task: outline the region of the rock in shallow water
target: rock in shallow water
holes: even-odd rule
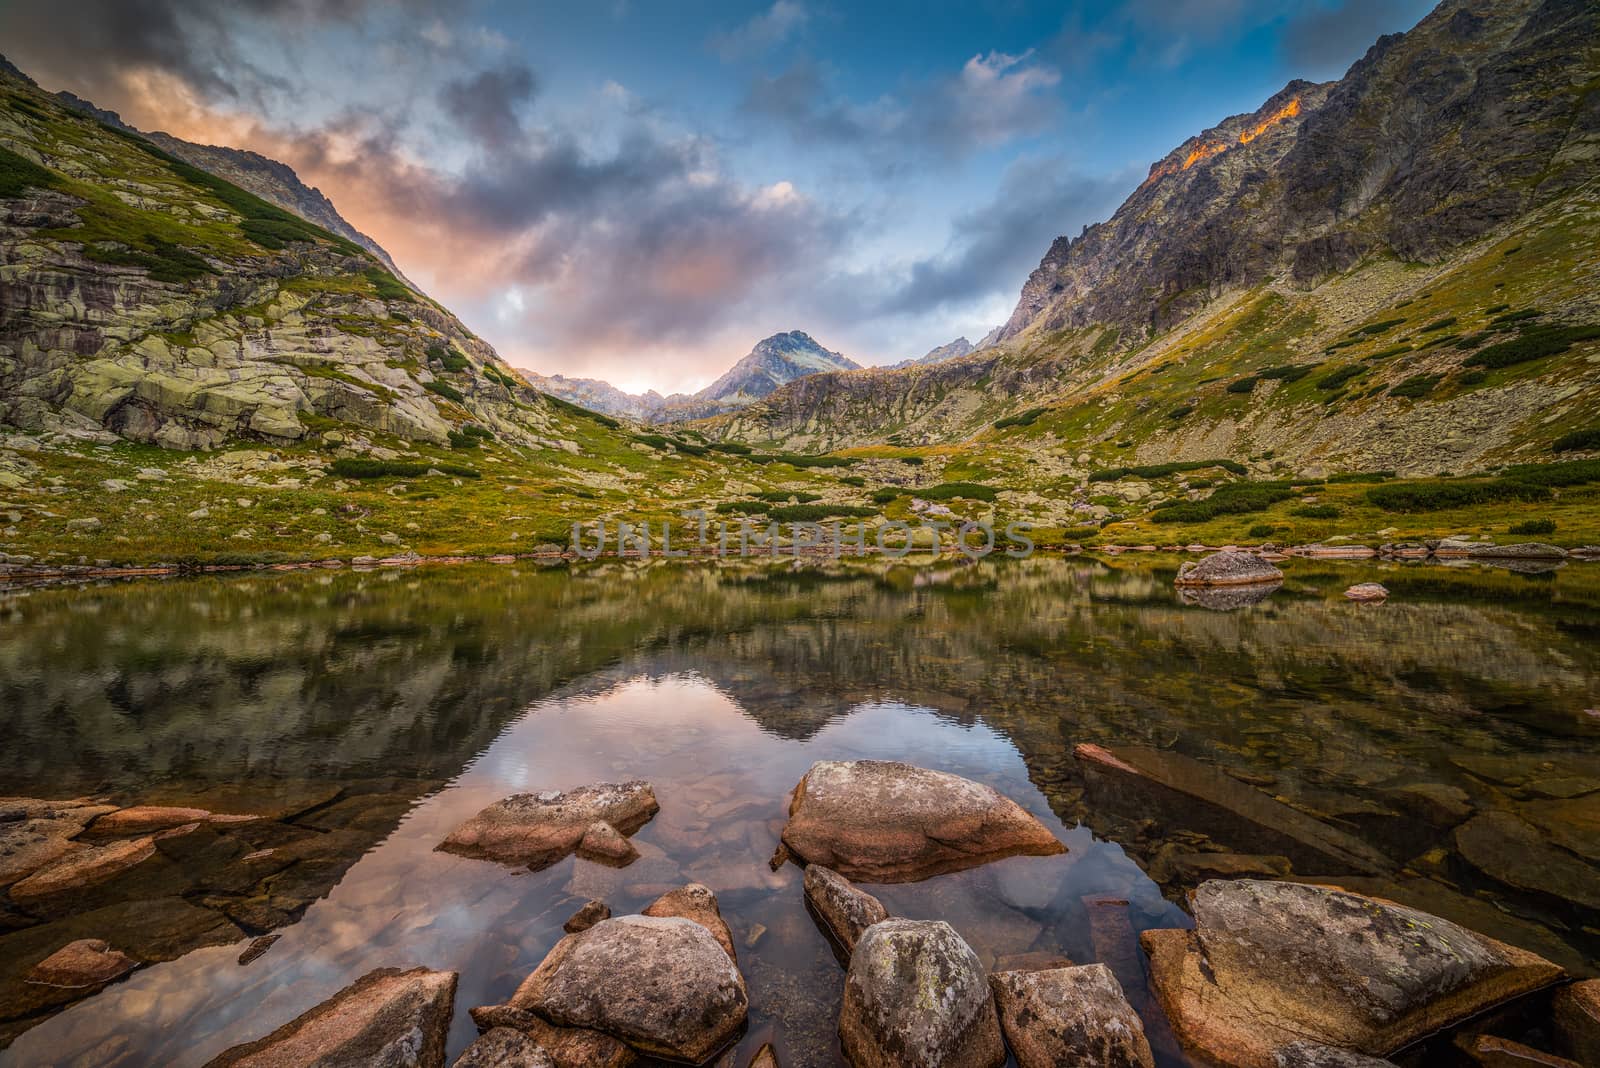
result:
[[[1476,934],[1440,918],[1377,899],[1322,886],[1249,880],[1202,884],[1192,897],[1196,929],[1146,931],[1141,939],[1151,959],[1151,980],[1180,1040],[1194,1052],[1240,1068],[1277,1068],[1273,1051],[1300,1039],[1383,1057],[1429,1033],[1557,980],[1562,970],[1542,958]]]
[[[888,912],[877,898],[857,888],[837,873],[819,864],[811,864],[806,868],[803,883],[805,899],[815,913],[823,922],[832,940],[847,958],[866,929],[889,918]]]
[[[1263,584],[1281,582],[1284,573],[1252,552],[1219,552],[1196,562],[1186,562],[1181,565],[1175,583],[1179,586],[1219,586]]]
[[[561,791],[515,795],[487,807],[451,833],[437,849],[465,856],[542,869],[576,851],[591,833],[598,850],[603,836],[614,850],[615,839],[594,829],[596,823],[608,824],[618,837],[626,838],[650,821],[660,808],[649,783],[632,781],[620,784],[602,783]]]
[[[1553,1006],[1554,1027],[1557,1040],[1561,1050],[1581,1063],[1600,1065],[1600,980],[1586,980],[1564,988],[1555,995]]]
[[[285,1068],[312,1064],[322,1068],[389,1068],[442,1068],[445,1062],[445,1047],[457,978],[456,973],[417,968],[406,970],[386,968],[370,972],[336,994],[260,1040],[231,1048],[209,1062],[206,1068]]]
[[[509,1027],[495,1027],[481,1035],[454,1063],[452,1068],[557,1068],[551,1056],[530,1037]]]
[[[744,981],[725,947],[703,925],[684,918],[634,915],[607,919],[582,932],[564,937],[518,989],[509,1005],[531,1012],[560,1027],[596,1030],[649,1054],[700,1064],[728,1043],[744,1024],[749,1006]]]
[[[687,919],[702,926],[717,940],[732,961],[738,962],[731,932],[721,914],[717,899],[709,888],[700,884],[690,884],[684,887],[667,892],[642,910],[642,915],[650,917]]]
[[[1387,588],[1378,583],[1361,583],[1350,586],[1343,595],[1348,599],[1359,602],[1378,602],[1386,600],[1389,595]]]
[[[1154,1068],[1153,1056],[1140,1019],[1126,999],[1116,979],[1104,964],[1086,966],[996,973],[989,978],[1005,1037],[1021,1068],[1054,1068],[1058,1065],[1094,1065],[1098,1068]]]
[[[990,989],[976,954],[945,922],[890,919],[870,927],[858,941],[847,976],[839,1029],[844,1051],[854,1068],[1000,1068],[1007,1055]]]
[[[1296,1041],[1277,1051],[1275,1055],[1275,1068],[1395,1068],[1393,1062],[1323,1045],[1301,1041]]]
[[[65,988],[84,988],[104,984],[136,968],[138,962],[98,939],[81,939],[67,944],[36,965],[28,974],[25,982]]]
[[[878,882],[908,882],[969,868],[1014,855],[1052,855],[1066,852],[1065,847],[1031,814],[989,787],[957,776],[898,762],[865,760],[844,762],[825,761],[814,764],[795,789],[781,840],[790,853],[808,864],[821,864],[850,879]]]

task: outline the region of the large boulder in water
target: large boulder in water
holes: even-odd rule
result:
[[[423,968],[405,970],[386,968],[369,972],[357,981],[260,1040],[231,1048],[209,1062],[206,1068],[281,1068],[292,1065],[315,1065],[321,1068],[363,1068],[380,1065],[413,1068],[443,1068],[457,975],[453,972],[438,972]]]
[[[1100,1068],[1154,1068],[1154,1059],[1140,1019],[1126,998],[1119,983],[1104,963],[1085,966],[1000,972],[989,977],[1004,1034],[1020,1068],[1054,1068],[1058,1065],[1094,1065]]]
[[[517,990],[509,1006],[531,1012],[558,1027],[596,1030],[646,1054],[700,1064],[738,1035],[747,1016],[748,1000],[744,980],[727,951],[705,926],[686,918],[631,915],[604,920],[582,932],[564,937]]]
[[[815,763],[795,788],[782,840],[789,852],[807,864],[822,864],[847,878],[872,882],[907,882],[973,867],[1014,855],[1054,855],[1066,849],[1034,816],[988,786],[953,775],[898,762],[863,760],[846,762],[826,761]]]
[[[1254,553],[1235,551],[1222,551],[1195,562],[1187,562],[1181,565],[1175,584],[1179,586],[1217,586],[1254,585],[1282,582],[1283,572]]]
[[[442,851],[541,870],[579,849],[587,837],[593,842],[603,837],[595,824],[605,824],[616,834],[603,836],[612,842],[638,831],[660,810],[650,784],[639,780],[622,783],[599,783],[569,790],[515,795],[489,806],[455,830],[437,848]]]
[[[1382,1058],[1426,1035],[1559,979],[1563,970],[1540,957],[1471,932],[1438,917],[1389,902],[1325,886],[1242,880],[1205,882],[1192,895],[1195,930],[1147,930],[1141,939],[1151,959],[1152,983],[1181,1042],[1199,1056],[1240,1068],[1276,1068],[1275,1051],[1301,1039]]]
[[[855,887],[841,875],[819,864],[811,864],[805,870],[803,885],[805,900],[812,911],[821,921],[833,944],[838,947],[842,960],[847,960],[861,936],[868,928],[889,918],[887,910],[877,898]]]
[[[888,920],[870,927],[859,939],[848,970],[839,1028],[844,1051],[854,1068],[1000,1068],[1007,1057],[991,993],[976,953],[943,921]]]

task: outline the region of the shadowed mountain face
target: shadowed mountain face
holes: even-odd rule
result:
[[[1600,13],[1586,0],[1522,0],[1486,5],[1450,0],[1407,34],[1383,37],[1338,83],[1293,82],[1251,114],[1233,116],[1185,142],[1151,168],[1149,177],[1108,222],[1089,228],[1080,238],[1058,238],[1027,283],[1001,338],[1101,323],[1146,333],[1176,324],[1224,290],[1276,276],[1307,286],[1379,252],[1410,261],[1435,261],[1466,242],[1574,188],[1594,175],[1594,145],[1600,141],[1600,107],[1587,87],[1600,49]]]
[[[654,422],[667,422],[701,418],[737,408],[766,396],[783,385],[805,377],[835,371],[859,370],[861,366],[843,355],[826,349],[802,331],[789,331],[765,338],[712,384],[695,393],[663,396],[653,390],[641,395],[627,394],[603,380],[531,375],[530,382],[543,391],[582,406],[608,414]]]

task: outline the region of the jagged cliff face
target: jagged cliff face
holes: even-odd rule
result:
[[[6,290],[0,309],[0,422],[23,430],[102,440],[125,439],[183,449],[216,447],[231,437],[285,444],[355,431],[439,444],[469,421],[528,444],[555,441],[553,413],[489,347],[446,312],[400,283],[361,245],[303,221],[162,151],[149,141],[64,106],[22,78],[0,71],[0,267]]]
[[[1470,373],[1475,352],[1513,328],[1492,320],[1511,308],[1544,323],[1582,326],[1600,322],[1593,241],[1600,169],[1600,8],[1583,0],[1514,0],[1494,5],[1448,0],[1408,34],[1383,38],[1337,83],[1292,82],[1251,113],[1231,117],[1174,147],[1108,221],[1055,241],[1028,280],[1011,319],[966,358],[866,375],[823,375],[783,387],[756,404],[705,424],[706,433],[794,449],[981,441],[997,418],[1045,407],[1042,439],[1080,453],[1102,448],[1147,463],[1272,451],[1291,462],[1458,472],[1524,453],[1548,437],[1540,419],[1583,421],[1600,409],[1590,341],[1558,360],[1530,361],[1496,374]],[[1320,390],[1312,386],[1333,371],[1349,374],[1354,387]]]
[[[1587,0],[1512,0],[1494,5],[1448,0],[1408,34],[1384,37],[1336,84],[1293,82],[1252,114],[1235,116],[1184,143],[1152,167],[1148,178],[1111,219],[1074,239],[1058,238],[1028,281],[1000,337],[1105,324],[1142,338],[1172,326],[1227,290],[1279,277],[1307,287],[1378,252],[1427,263],[1590,179],[1600,135],[1600,109],[1591,84],[1596,67],[1597,13]]]

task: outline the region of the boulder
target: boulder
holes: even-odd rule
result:
[[[138,966],[138,962],[98,939],[80,939],[67,944],[34,966],[24,980],[29,983],[72,989],[100,986],[127,973]]]
[[[85,800],[54,801],[9,797],[0,799],[0,886],[9,885],[83,847],[72,840],[96,817],[114,811],[115,806],[95,804]]]
[[[584,859],[619,867],[624,867],[640,857],[637,848],[614,826],[604,821],[595,821],[585,831],[575,852]]]
[[[1181,565],[1175,584],[1179,586],[1212,586],[1255,585],[1281,582],[1284,573],[1252,552],[1218,552],[1197,562],[1186,562]]]
[[[639,1056],[626,1045],[616,1039],[593,1030],[557,1027],[528,1011],[502,1005],[472,1008],[469,1012],[474,1022],[484,1034],[496,1028],[508,1028],[526,1035],[550,1056],[557,1068],[627,1068],[637,1062]]]
[[[845,959],[849,957],[860,937],[866,929],[889,918],[887,910],[877,898],[855,887],[841,875],[819,864],[811,864],[806,868],[803,883],[805,900]]]
[[[611,916],[611,910],[604,902],[597,900],[590,900],[568,919],[563,926],[563,930],[568,933],[578,933]]]
[[[564,937],[517,990],[509,1005],[533,1013],[558,1027],[596,1030],[647,1054],[701,1064],[728,1043],[742,1028],[749,1008],[744,980],[723,946],[700,924],[685,918],[632,915],[603,920],[586,931]]]
[[[850,879],[874,882],[907,882],[970,868],[1013,855],[1054,855],[1066,849],[1033,815],[989,787],[960,777],[899,762],[866,760],[845,762],[825,761],[814,764],[795,789],[781,843],[805,864],[821,864]]]
[[[1361,583],[1350,586],[1343,595],[1350,600],[1364,603],[1385,601],[1389,594],[1387,588],[1378,583]]]
[[[97,847],[83,847],[67,853],[53,863],[37,870],[11,887],[10,894],[13,900],[24,906],[47,897],[88,889],[108,881],[154,856],[156,851],[154,838],[146,836]]]
[[[1558,1048],[1581,1063],[1589,1065],[1600,1064],[1600,980],[1591,979],[1573,984],[1557,991],[1553,1003],[1553,1024]]]
[[[629,836],[650,821],[659,808],[650,784],[639,780],[619,784],[601,783],[568,790],[516,795],[490,805],[455,830],[436,848],[443,851],[541,870],[577,850],[598,821],[608,824],[620,836]]]
[[[207,1068],[285,1068],[302,1065],[336,1068],[383,1065],[410,1068],[443,1068],[457,977],[455,972],[439,972],[420,967],[407,970],[384,968],[371,971],[333,996],[263,1038],[231,1048],[209,1062]]]
[[[166,830],[193,823],[225,823],[248,822],[260,818],[253,815],[232,815],[220,814],[197,808],[147,805],[125,808],[99,816],[90,827],[90,833],[99,836],[115,836],[143,834]]]
[[[1140,1019],[1129,1003],[1116,979],[1103,963],[1089,966],[995,973],[989,979],[1005,1038],[1020,1068],[1054,1068],[1058,1065],[1094,1065],[1100,1068],[1154,1068],[1154,1059]]]
[[[454,1063],[452,1068],[556,1068],[554,1060],[535,1040],[521,1032],[508,1027],[496,1027],[486,1032],[470,1045]]]
[[[1382,854],[1359,839],[1322,822],[1213,767],[1172,751],[1135,747],[1106,748],[1088,743],[1075,747],[1091,803],[1090,818],[1119,815],[1134,819],[1154,818],[1170,828],[1188,829],[1246,853],[1283,856],[1302,871],[1374,873],[1388,871],[1393,864]]]
[[[889,919],[869,928],[858,941],[847,974],[839,1030],[844,1051],[853,1068],[1001,1068],[1007,1057],[992,996],[977,955],[945,922]]]
[[[1559,547],[1542,543],[1529,542],[1504,545],[1475,545],[1468,551],[1471,558],[1492,558],[1554,560],[1567,558],[1567,551]]]
[[[1275,1068],[1397,1068],[1392,1061],[1371,1057],[1350,1051],[1303,1041],[1296,1041],[1275,1052]]]
[[[1140,939],[1151,959],[1151,981],[1181,1043],[1201,1057],[1243,1068],[1276,1068],[1274,1051],[1302,1039],[1382,1058],[1430,1033],[1558,980],[1563,970],[1538,956],[1479,935],[1430,914],[1326,886],[1250,880],[1204,883],[1191,897],[1195,930],[1147,930]]]
[[[1600,879],[1596,878],[1594,867],[1550,844],[1537,829],[1509,811],[1482,812],[1456,829],[1454,839],[1458,852],[1473,867],[1506,885],[1566,900],[1590,909],[1600,909]]]
[[[662,895],[641,912],[645,916],[661,918],[681,918],[690,920],[705,928],[721,945],[730,959],[737,963],[737,957],[731,932],[723,918],[715,894],[707,887],[700,884],[690,884]]]

